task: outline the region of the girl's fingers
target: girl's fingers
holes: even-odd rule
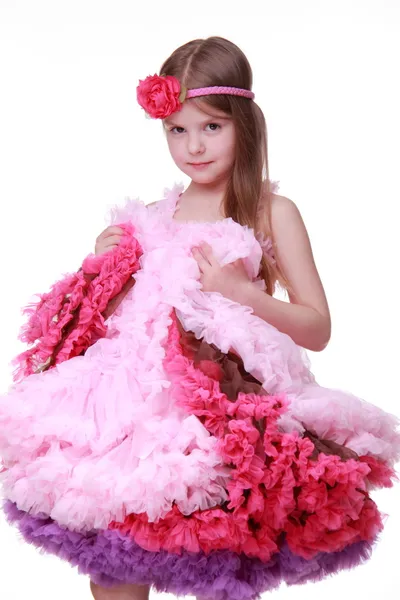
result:
[[[100,241],[100,242],[104,239],[108,238],[109,236],[116,235],[123,235],[123,231],[120,227],[116,226],[109,226],[99,235],[96,241]]]
[[[200,269],[204,270],[208,264],[209,267],[209,263],[200,250],[196,247],[192,248],[192,254],[198,264]]]
[[[115,235],[111,236],[110,236],[105,239],[101,240],[97,240],[97,241],[95,245],[95,253],[97,253],[109,248],[110,246],[115,247],[119,244],[121,240],[121,236]]]
[[[123,234],[123,230],[120,227],[116,226],[110,226],[105,230],[107,233],[107,237],[114,234],[121,235]]]
[[[107,247],[111,245],[112,244],[117,244],[120,242],[121,238],[121,236],[119,235],[110,235],[112,236],[108,236],[104,241],[104,246]]]
[[[105,247],[100,250],[98,250],[94,253],[97,255],[100,255],[110,251],[115,248],[117,247],[117,245],[113,245],[115,246]]]
[[[213,262],[214,257],[212,247],[206,242],[202,242],[200,245],[199,250],[202,255],[207,260],[210,265],[214,263]]]

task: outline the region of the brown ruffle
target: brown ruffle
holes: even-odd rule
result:
[[[178,325],[181,336],[180,341],[184,354],[193,360],[195,367],[202,369],[202,361],[210,361],[219,366],[222,373],[218,378],[221,391],[233,402],[237,400],[239,393],[254,394],[265,397],[268,393],[256,378],[246,371],[241,357],[232,351],[224,353],[215,345],[196,338],[193,332],[185,332],[178,318]],[[357,453],[346,447],[329,440],[319,438],[316,433],[305,428],[304,436],[314,443],[314,451],[310,458],[315,461],[320,453],[328,455],[336,454],[344,461],[351,459],[359,460]],[[264,433],[262,423],[258,421],[257,425],[261,435]]]

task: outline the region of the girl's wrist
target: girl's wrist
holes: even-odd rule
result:
[[[249,281],[242,281],[232,289],[228,297],[232,300],[236,302],[244,305],[248,305],[252,298],[254,293],[254,289],[256,289],[256,286],[254,286],[252,281],[248,280]]]

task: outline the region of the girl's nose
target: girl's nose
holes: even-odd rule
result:
[[[203,152],[204,152],[204,144],[200,135],[193,135],[189,137],[188,146],[188,150],[190,154],[199,154]]]

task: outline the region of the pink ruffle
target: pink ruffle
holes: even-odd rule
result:
[[[276,261],[275,254],[271,238],[267,237],[268,238],[264,238],[261,234],[258,234],[257,239],[261,247],[263,253],[267,259],[272,265],[276,265]]]

